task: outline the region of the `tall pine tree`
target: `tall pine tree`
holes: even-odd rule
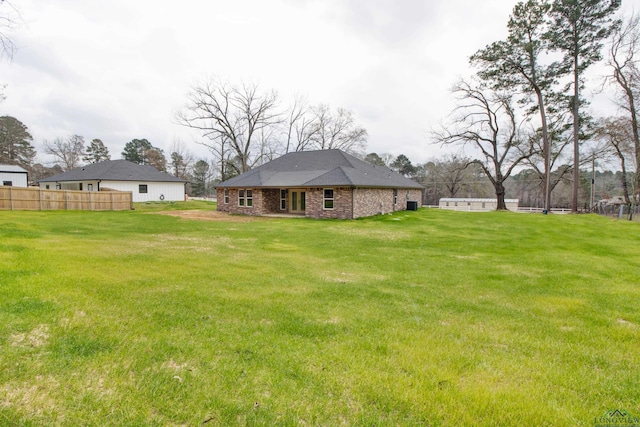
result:
[[[573,117],[573,144],[574,148],[573,171],[572,212],[577,212],[578,204],[579,178],[579,145],[581,133],[581,125],[580,108],[583,101],[581,97],[581,90],[584,86],[584,74],[587,68],[601,59],[601,50],[604,41],[619,23],[614,17],[621,4],[621,0],[555,0],[551,12],[552,26],[547,36],[552,48],[562,53],[563,57],[561,71],[571,76],[571,82],[567,86],[567,90],[573,89],[571,97],[571,109]]]
[[[475,53],[470,59],[471,64],[480,67],[479,77],[489,84],[494,90],[519,93],[521,103],[530,107],[529,114],[538,113],[543,143],[544,172],[544,210],[550,209],[550,161],[551,141],[547,116],[547,101],[552,95],[552,86],[557,80],[556,68],[552,64],[542,65],[542,57],[548,52],[548,44],[545,38],[547,27],[547,15],[551,7],[547,0],[529,0],[519,3],[514,7],[508,23],[508,39],[495,42]]]
[[[111,159],[108,149],[100,139],[93,139],[90,144],[86,147],[85,151],[85,155],[83,160],[88,163],[98,163],[103,161],[107,161]]]
[[[31,165],[36,154],[35,150],[31,143],[33,139],[26,126],[21,122],[15,118],[10,116],[2,116],[0,119],[0,163],[17,165],[27,168]]]

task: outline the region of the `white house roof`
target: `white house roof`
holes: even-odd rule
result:
[[[115,160],[111,161],[105,161],[76,168],[69,171],[39,180],[38,182],[54,182],[87,181],[97,180],[106,181],[132,181],[155,182],[186,182],[186,181],[166,173],[159,171],[152,166],[146,165],[141,165],[125,160]]]
[[[16,165],[10,165],[0,164],[0,172],[22,173],[28,173],[28,171],[21,167]]]

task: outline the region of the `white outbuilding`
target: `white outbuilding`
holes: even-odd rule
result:
[[[146,165],[141,165],[125,160],[113,160],[87,165],[47,178],[38,181],[40,189],[88,191],[112,190],[132,192],[134,202],[159,201],[181,201],[185,199],[185,187],[186,181],[158,170],[152,166]]]
[[[439,208],[443,209],[461,211],[489,211],[496,210],[497,206],[497,199],[485,198],[441,198],[439,202]],[[519,199],[505,199],[505,203],[508,210],[516,212],[518,211]]]
[[[28,171],[19,166],[15,165],[6,165],[2,164],[0,167],[0,186],[27,187],[28,185]]]

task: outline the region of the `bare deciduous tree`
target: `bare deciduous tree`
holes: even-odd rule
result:
[[[628,152],[634,153],[632,163],[636,166],[635,178],[631,186],[632,190],[631,197],[627,194],[629,190],[629,183],[623,182],[627,204],[636,203],[637,197],[636,193],[640,190],[640,174],[637,170],[637,166],[640,165],[640,127],[636,102],[640,89],[640,67],[638,63],[638,57],[640,53],[640,16],[633,14],[622,26],[615,27],[609,48],[608,65],[611,70],[611,75],[607,78],[618,88],[619,98],[619,105],[626,114],[628,120],[623,119],[609,120],[605,122],[604,131],[621,162],[621,167],[625,170],[630,162],[624,160]],[[624,179],[626,179],[626,173],[623,173]]]
[[[352,112],[343,108],[339,108],[333,113],[328,105],[322,104],[311,109],[314,115],[310,145],[313,149],[323,150],[328,149],[339,149],[354,154],[361,154],[365,147],[367,136],[367,131],[356,123]]]
[[[444,144],[459,144],[465,146],[470,145],[481,154],[470,161],[480,165],[495,189],[498,210],[506,210],[505,197],[505,181],[521,162],[535,153],[535,149],[528,138],[521,140],[516,115],[509,96],[502,95],[490,90],[477,88],[464,80],[454,86],[453,91],[457,98],[458,105],[455,109],[451,124],[434,133],[436,142]]]
[[[621,176],[621,181],[625,203],[632,208],[636,203],[636,199],[635,195],[638,190],[637,183],[639,178],[638,167],[639,164],[636,155],[635,138],[637,134],[634,130],[632,121],[628,118],[616,117],[618,118],[609,118],[602,121],[596,135],[601,139],[612,149],[613,153],[619,161],[622,173]],[[629,219],[631,220],[634,209],[629,209]]]
[[[530,141],[534,148],[534,154],[523,161],[524,164],[530,166],[539,178],[542,189],[542,207],[546,208],[551,205],[551,198],[553,191],[571,172],[572,168],[566,164],[562,164],[565,160],[566,149],[573,141],[571,137],[568,133],[571,127],[571,123],[567,119],[567,111],[560,111],[548,115],[548,134],[549,146],[547,151],[545,151],[544,137],[541,134],[543,129],[528,129]],[[546,169],[544,165],[548,165]]]
[[[433,162],[432,171],[438,181],[445,188],[447,197],[455,197],[460,192],[464,190],[468,192],[473,188],[475,183],[473,175],[469,166],[473,162],[467,158],[452,154],[444,157]]]
[[[188,96],[188,103],[175,115],[179,124],[201,131],[205,141],[200,143],[209,149],[221,166],[223,181],[226,177],[224,164],[234,157],[239,160],[241,172],[247,172],[261,157],[259,144],[260,132],[279,123],[280,119],[277,109],[277,95],[275,91],[261,92],[255,84],[231,85],[216,79],[211,79],[194,86]]]
[[[316,129],[309,105],[305,97],[296,96],[291,107],[287,113],[285,133],[285,153],[303,151],[307,149],[311,143],[312,138]]]
[[[188,178],[190,169],[194,161],[194,155],[188,150],[186,148],[182,142],[178,140],[174,140],[171,145],[169,150],[170,154],[172,172],[174,176],[184,179]]]
[[[14,7],[12,3],[6,0],[0,0],[0,58],[5,57],[12,59],[16,49],[15,44],[9,35],[10,31],[16,28],[21,20],[18,10]]]
[[[50,142],[46,140],[43,143],[44,152],[54,157],[54,163],[59,165],[65,172],[79,166],[84,154],[85,143],[83,137],[79,135],[72,135],[65,139],[59,137]]]

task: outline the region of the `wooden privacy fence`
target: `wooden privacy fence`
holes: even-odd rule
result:
[[[106,191],[92,192],[63,190],[47,190],[35,188],[23,188],[7,186],[0,186],[0,210],[127,210],[132,209],[132,192]]]

